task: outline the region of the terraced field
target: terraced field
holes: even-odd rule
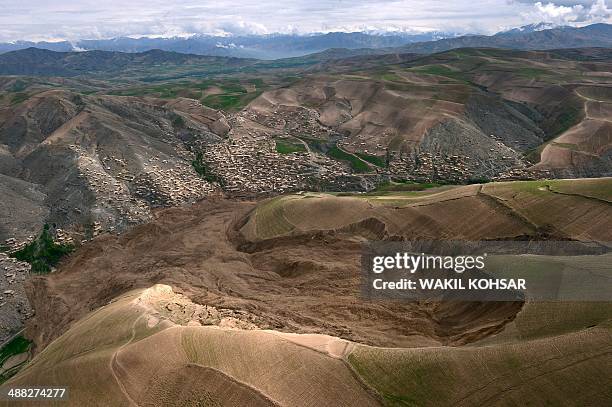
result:
[[[519,404],[528,400],[536,404],[583,405],[587,403],[604,404],[612,395],[607,384],[611,378],[607,366],[612,360],[612,304],[575,304],[544,303],[527,305],[501,333],[474,345],[458,347],[381,348],[362,345],[323,335],[299,335],[252,329],[229,329],[222,321],[216,325],[203,326],[197,316],[187,322],[167,311],[169,305],[186,301],[168,287],[159,285],[126,294],[82,319],[36,357],[10,384],[68,385],[71,389],[70,405],[121,405],[160,403],[167,405],[195,405],[204,401],[213,405],[298,406],[438,405]]]
[[[312,193],[280,197],[259,205],[242,230],[247,239],[255,241],[293,234],[311,233],[315,231],[340,231],[370,219],[376,219],[384,225],[386,236],[430,237],[435,236],[459,236],[466,239],[490,236],[505,237],[546,234],[559,238],[570,237],[585,240],[606,241],[609,235],[608,226],[612,220],[610,205],[612,199],[611,178],[593,179],[513,182],[438,188],[434,188],[423,191],[346,196]],[[486,224],[477,220],[487,218]]]
[[[155,286],[147,290],[140,290],[121,296],[111,304],[101,308],[77,323],[36,357],[10,384],[16,385],[35,382],[41,385],[68,385],[71,389],[70,405],[122,405],[157,403],[180,406],[198,405],[204,401],[214,405],[245,405],[268,406],[279,405],[304,406],[313,405],[330,406],[337,405],[336,395],[343,394],[341,405],[378,405],[376,397],[365,389],[342,359],[303,345],[300,338],[293,338],[261,330],[234,330],[218,326],[203,326],[195,320],[178,326],[173,315],[162,316],[161,304],[173,303],[173,299],[183,300],[167,286]]]

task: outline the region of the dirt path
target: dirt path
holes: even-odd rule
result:
[[[584,100],[583,106],[584,118],[583,120],[566,130],[546,143],[540,154],[540,160],[531,168],[536,168],[541,165],[546,163],[554,153],[550,151],[552,148],[556,148],[567,149],[560,144],[558,140],[562,140],[567,134],[570,134],[580,128],[586,120],[601,121],[608,121],[597,118],[591,118],[588,113],[588,102],[601,103],[606,103],[601,101],[584,96],[577,90],[573,90],[576,95]],[[576,150],[576,153],[587,154],[596,157],[595,155],[581,150]]]
[[[612,122],[612,120],[605,119],[601,118],[593,118],[589,116],[588,109],[588,104],[589,102],[596,103],[602,103],[606,104],[611,102],[590,98],[592,97],[590,97],[582,95],[577,89],[573,91],[576,95],[585,100],[584,107],[585,118],[591,120],[610,122]]]
[[[134,339],[136,335],[136,331],[135,327],[138,322],[144,315],[140,315],[139,317],[135,319],[131,327],[132,334],[129,340],[118,348],[113,354],[111,358],[109,363],[109,367],[113,376],[117,383],[121,391],[131,405],[135,406],[139,406],[132,398],[127,391],[120,379],[115,368],[115,364],[120,368],[120,364],[118,360],[118,356],[122,349],[129,345]]]

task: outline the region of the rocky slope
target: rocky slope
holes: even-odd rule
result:
[[[0,133],[2,184],[3,195],[13,199],[3,199],[1,208],[9,222],[1,224],[0,239],[11,237],[22,239],[38,232],[43,223],[55,224],[59,228],[76,230],[81,239],[89,238],[98,230],[120,230],[151,218],[151,208],[195,201],[212,192],[214,188],[195,172],[189,160],[194,156],[187,150],[194,139],[217,141],[230,129],[222,114],[202,106],[192,100],[177,100],[168,104],[162,101],[105,96],[95,97],[63,91],[44,91],[22,103],[0,111],[2,122]]]

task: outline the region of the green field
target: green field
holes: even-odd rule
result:
[[[280,140],[276,140],[275,143],[276,147],[276,151],[280,154],[287,154],[299,152],[305,152],[306,150],[303,144],[299,143],[291,143],[286,141]]]
[[[327,151],[328,156],[337,160],[346,161],[348,162],[353,170],[358,173],[363,173],[371,171],[371,169],[366,163],[356,156],[352,154],[348,153],[335,146]]]
[[[27,352],[30,348],[31,342],[22,336],[17,336],[0,349],[0,369],[3,365],[10,357],[17,355]],[[22,365],[18,365],[0,374],[0,384],[4,383],[4,382],[17,373],[17,372]]]
[[[451,79],[462,82],[467,82],[464,72],[456,71],[452,70],[444,66],[438,65],[430,65],[413,69],[414,72],[425,74],[445,77]]]
[[[381,168],[383,168],[387,167],[387,163],[385,159],[381,157],[368,154],[359,152],[357,152],[354,154],[363,160],[368,162]]]
[[[74,248],[69,245],[56,244],[53,240],[50,230],[49,225],[45,225],[41,234],[38,238],[27,245],[23,248],[10,255],[18,260],[30,263],[32,272],[37,273],[46,273],[50,272],[52,268],[56,266],[62,258],[72,252]]]

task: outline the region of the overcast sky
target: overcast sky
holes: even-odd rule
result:
[[[448,31],[466,33],[492,33],[500,30],[540,21],[562,24],[583,25],[594,22],[612,22],[612,0],[557,0],[553,2],[522,0],[283,0],[119,0],[0,0],[0,41],[29,40],[69,40],[151,35],[172,36],[198,33],[230,35],[285,32],[306,33],[313,32],[377,30],[384,31],[402,30],[411,31]]]

